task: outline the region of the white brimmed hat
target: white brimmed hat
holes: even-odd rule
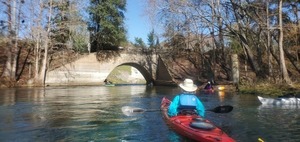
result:
[[[184,82],[179,84],[180,87],[184,90],[188,92],[192,92],[197,90],[197,86],[195,85],[191,79],[185,79]]]

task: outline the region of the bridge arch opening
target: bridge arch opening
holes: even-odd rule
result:
[[[106,81],[109,81],[116,84],[150,84],[152,83],[152,79],[150,74],[145,68],[140,65],[136,63],[123,63],[114,68],[109,74],[106,79]]]

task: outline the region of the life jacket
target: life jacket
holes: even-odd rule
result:
[[[197,97],[195,95],[187,94],[183,94],[181,95],[180,96],[179,103],[179,107],[177,108],[182,109],[196,109],[197,103]]]

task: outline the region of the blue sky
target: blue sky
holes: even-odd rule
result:
[[[127,10],[125,13],[125,25],[127,29],[127,36],[129,41],[134,42],[134,38],[137,37],[142,38],[145,43],[147,44],[147,36],[150,32],[152,29],[150,22],[148,19],[147,15],[145,15],[146,1],[148,0],[127,0],[127,4],[126,8]],[[2,12],[0,15],[0,19],[3,19],[3,16],[5,16]],[[1,3],[0,6],[1,9],[3,5]]]
[[[126,26],[128,31],[127,32],[128,40],[132,42],[134,42],[134,38],[137,37],[142,38],[145,43],[147,44],[147,37],[148,33],[152,30],[150,23],[144,11],[145,5],[145,1],[147,0],[127,0],[127,10],[125,14],[125,18],[126,18],[125,22],[125,26]]]

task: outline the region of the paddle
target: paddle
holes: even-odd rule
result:
[[[128,116],[130,116],[140,113],[154,111],[160,111],[160,109],[147,110],[140,108],[127,106],[123,106],[125,107],[122,107],[122,110],[123,114],[124,114]]]
[[[148,110],[136,107],[124,106],[123,108],[122,106],[122,111],[125,115],[130,116],[140,113],[149,112],[160,111],[160,109],[148,109]],[[224,105],[226,106],[220,106],[213,108],[215,109],[209,109],[205,111],[211,111],[217,113],[228,113],[232,111],[233,109],[233,107],[229,105]]]

